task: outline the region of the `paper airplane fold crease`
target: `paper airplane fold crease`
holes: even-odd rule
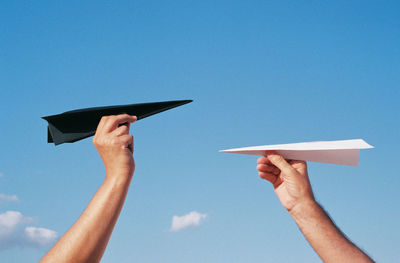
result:
[[[272,150],[283,156],[286,159],[318,162],[336,164],[358,166],[359,154],[360,149],[364,149],[375,148],[361,139],[355,139],[353,140],[325,141],[307,142],[286,144],[258,146],[221,150],[221,152],[254,155],[261,156],[265,156],[266,151]]]
[[[98,124],[102,117],[108,115],[115,115],[125,113],[137,116],[138,120],[142,119],[185,104],[192,102],[192,100],[180,100],[178,101],[170,101],[147,103],[99,107],[81,109],[70,111],[55,115],[43,117],[48,123],[47,135],[49,143],[53,142],[56,146],[63,143],[71,143],[94,135]]]

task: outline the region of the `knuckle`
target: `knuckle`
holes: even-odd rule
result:
[[[109,140],[109,144],[114,145],[118,145],[119,144],[119,140],[116,138],[112,138]]]
[[[97,144],[100,146],[106,145],[107,143],[106,139],[102,138],[100,138],[99,140],[98,138]]]
[[[94,136],[93,140],[92,140],[94,145],[96,145],[96,146],[101,144],[101,141],[102,137],[100,136],[96,136],[98,135]]]
[[[268,166],[261,164],[260,163],[257,167],[257,170],[264,172],[264,171],[268,170]]]
[[[123,125],[121,126],[122,128],[121,129],[123,133],[125,133],[129,131],[129,127],[128,129],[127,125]]]
[[[124,141],[127,142],[131,142],[133,140],[133,136],[129,134],[128,137],[127,135]]]

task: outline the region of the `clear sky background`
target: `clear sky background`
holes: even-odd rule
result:
[[[184,99],[194,99],[193,103],[141,120],[134,125],[136,172],[124,207],[102,262],[236,262],[320,262],[275,195],[270,184],[257,178],[256,157],[219,153],[221,149],[247,146],[321,140],[333,140],[362,138],[377,148],[361,151],[359,167],[309,163],[309,173],[316,197],[343,231],[378,262],[398,262],[398,247],[400,243],[399,175],[400,95],[400,6],[398,1],[206,1],[0,1],[0,262],[37,262],[50,247],[40,243],[40,235],[27,240],[26,227],[44,228],[62,235],[80,215],[104,178],[104,167],[90,139],[57,147],[46,143],[46,122],[39,117],[85,107]],[[185,215],[193,211],[208,215],[199,226],[170,232],[172,217]]]

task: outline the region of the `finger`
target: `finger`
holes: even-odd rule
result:
[[[275,169],[278,169],[275,166],[262,164],[258,164],[257,166],[257,170],[261,172],[273,173]]]
[[[281,173],[281,170],[278,168],[274,166],[274,168],[272,172],[273,174],[278,175]]]
[[[296,160],[291,160],[287,162],[289,163],[294,167],[299,167],[303,166],[307,167],[307,163],[306,161]]]
[[[129,134],[130,126],[130,124],[128,123],[126,123],[120,126],[111,133],[116,134],[114,135],[119,136]]]
[[[281,171],[279,171],[281,170],[274,165],[270,164],[264,165],[266,164],[258,164],[257,169],[258,170],[263,172],[267,172],[272,173],[276,175],[279,175]]]
[[[118,137],[121,141],[125,148],[128,148],[133,154],[133,136],[130,134],[125,134],[127,135],[122,135],[119,137]]]
[[[260,178],[264,179],[270,182],[274,185],[277,180],[277,176],[270,173],[260,172],[259,173]]]
[[[102,131],[103,128],[105,123],[106,123],[107,119],[109,116],[103,116],[100,120],[96,130],[96,134],[98,130],[99,131]]]
[[[270,163],[270,160],[266,157],[260,157],[259,159],[258,157],[257,163],[260,164],[266,164]]]
[[[118,125],[126,122],[127,123],[132,123],[136,121],[137,119],[137,117],[126,114],[121,114],[119,115],[114,115],[107,118],[105,123],[103,129],[105,132],[110,132],[114,130],[118,127]]]
[[[271,162],[273,164],[281,170],[284,174],[289,175],[296,173],[295,169],[280,155],[274,152],[268,152],[267,155],[267,157]]]
[[[127,147],[132,154],[133,154],[133,143],[132,143],[127,146]]]

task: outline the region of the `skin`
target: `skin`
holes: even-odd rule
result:
[[[370,263],[374,261],[354,244],[338,229],[330,218],[320,205],[316,201],[311,186],[308,175],[306,162],[293,160],[286,160],[281,156],[272,151],[268,151],[265,157],[260,157],[257,161],[257,169],[261,178],[271,182],[276,193],[280,201],[295,221],[305,237],[313,248],[323,261],[327,263],[334,262]]]
[[[136,116],[120,115],[103,117],[98,126],[93,141],[105,166],[106,176],[102,184],[82,214],[72,227],[66,232],[42,259],[40,263],[57,262],[99,262],[103,255],[124,203],[135,168],[135,163],[133,157],[133,137],[129,134],[130,124],[136,121]],[[259,158],[257,167],[260,177],[271,182],[280,201],[293,218],[308,241],[324,262],[374,262],[342,234],[319,204],[315,200],[308,176],[306,163],[301,161],[287,161],[281,156],[273,152],[267,152],[265,157]]]
[[[85,262],[99,262],[104,253],[112,232],[124,203],[135,168],[133,156],[133,137],[129,133],[130,124],[136,121],[137,117],[124,114],[122,115],[103,117],[98,126],[93,141],[105,166],[106,175],[102,184],[88,205],[83,213],[75,223],[58,241],[45,256],[41,259],[40,263],[57,262],[72,262],[76,263]]]

